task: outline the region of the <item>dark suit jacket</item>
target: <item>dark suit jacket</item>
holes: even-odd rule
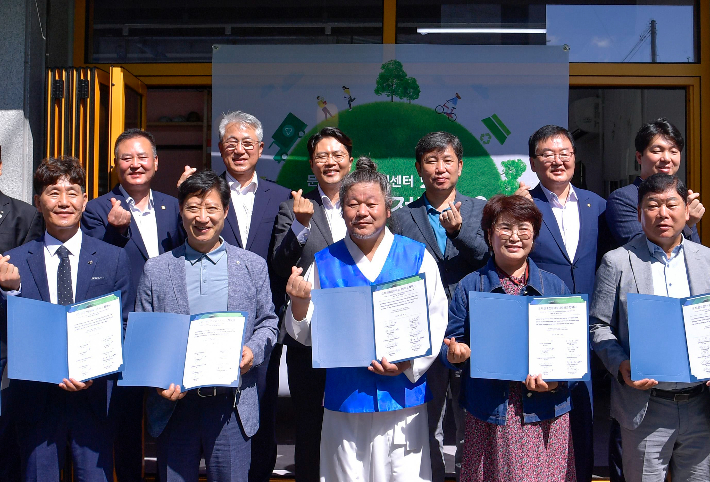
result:
[[[111,198],[120,199],[122,208],[127,209],[126,200],[117,184],[112,191],[89,202],[82,217],[82,230],[89,236],[100,239],[105,242],[125,249],[131,264],[132,286],[137,287],[145,262],[149,257],[143,240],[135,220],[131,217],[131,223],[125,235],[122,235],[108,223],[107,217],[112,207]],[[176,198],[153,190],[153,197],[158,235],[159,254],[170,251],[184,243],[185,235],[181,220],[178,202]]]
[[[289,199],[291,191],[271,181],[259,179],[254,201],[251,223],[246,243],[242,242],[235,210],[230,198],[229,210],[222,233],[222,238],[230,244],[252,252],[262,257],[269,263],[271,288],[275,310],[278,315],[285,304],[285,288],[286,280],[274,275],[270,261],[270,254],[272,250],[272,233],[280,204]]]
[[[609,229],[614,238],[616,247],[623,246],[634,238],[644,233],[638,218],[638,197],[639,187],[643,181],[640,177],[637,177],[633,183],[618,189],[611,193],[607,200],[606,219]],[[701,243],[696,225],[691,228],[686,226],[683,231],[683,235],[687,239],[697,243]]]
[[[129,312],[134,307],[135,291],[131,285],[131,275],[128,257],[124,250],[87,236],[83,236],[79,260],[75,298],[76,303],[115,291],[121,291],[124,326]],[[20,420],[27,421],[40,420],[47,404],[62,403],[63,397],[87,397],[99,420],[106,420],[116,375],[94,379],[93,385],[84,391],[77,393],[68,393],[53,384],[19,380],[11,380],[13,409]],[[9,251],[12,262],[18,269],[21,277],[21,297],[50,302],[49,288],[47,279],[44,255],[44,237]]]
[[[0,192],[0,253],[4,253],[16,247],[38,238],[44,234],[44,222],[41,214],[34,206],[19,200],[10,197]]]
[[[394,212],[392,225],[393,233],[403,235],[425,244],[427,249],[437,262],[447,297],[450,301],[457,284],[463,277],[485,265],[488,258],[488,249],[481,226],[482,211],[487,201],[471,198],[457,192],[455,202],[461,202],[462,228],[456,237],[447,237],[445,253],[441,253],[436,237],[428,217],[424,195],[416,200]]]
[[[605,215],[606,203],[604,199],[590,191],[574,188],[578,198],[578,204],[580,220],[580,231],[579,240],[574,260],[569,259],[556,219],[546,196],[540,184],[530,191],[534,201],[543,214],[543,221],[539,236],[535,242],[530,256],[539,268],[553,273],[563,280],[572,293],[585,293],[590,295],[593,291],[597,261],[603,254],[609,236],[606,228]]]

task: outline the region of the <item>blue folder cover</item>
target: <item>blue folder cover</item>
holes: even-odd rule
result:
[[[68,377],[67,327],[66,314],[77,305],[84,305],[88,302],[110,294],[66,306],[17,296],[7,296],[8,342],[8,378],[58,384]],[[112,293],[120,298],[120,291]]]
[[[469,296],[470,344],[471,353],[470,362],[470,377],[475,378],[518,381],[524,381],[529,373],[529,325],[528,306],[536,300],[547,297],[513,296],[500,293],[470,291]],[[590,379],[589,358],[586,374],[582,378],[572,379],[586,381]],[[589,299],[585,294],[576,294],[571,296],[584,298],[585,302]]]
[[[312,363],[313,368],[368,367],[375,358],[373,307],[371,286],[354,287],[313,290],[311,294],[314,310],[311,321]]]
[[[118,380],[118,386],[133,386],[167,388],[173,383],[182,386],[190,325],[192,320],[203,318],[213,313],[206,313],[190,315],[154,312],[133,312],[129,315],[124,346],[124,367],[122,378]],[[228,386],[239,387],[240,377]],[[240,313],[247,319],[247,312],[229,312]],[[238,347],[238,353],[241,359],[241,347]],[[244,333],[242,333],[242,343],[244,340]]]
[[[680,299],[660,296],[629,293],[627,297],[631,375],[632,380],[653,379],[660,382],[692,382],[699,380],[691,374],[682,311],[682,306],[689,298]]]

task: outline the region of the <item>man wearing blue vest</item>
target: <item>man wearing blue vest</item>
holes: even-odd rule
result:
[[[327,368],[320,462],[320,481],[360,480],[374,482],[431,481],[426,403],[430,398],[425,373],[436,356],[431,356],[393,364],[384,359],[373,361],[368,368]],[[367,158],[360,158],[355,170],[342,181],[340,195],[347,232],[346,238],[315,254],[315,260],[304,277],[302,268],[293,267],[286,289],[291,299],[284,321],[287,330],[293,339],[305,345],[311,345],[310,321],[314,310],[309,296],[312,288],[321,289],[378,284],[425,272],[432,347],[442,342],[447,322],[447,300],[436,263],[423,244],[408,238],[393,235],[386,227],[392,201],[390,187],[385,175],[377,172],[375,164]]]

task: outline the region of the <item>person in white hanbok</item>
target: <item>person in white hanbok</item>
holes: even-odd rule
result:
[[[368,368],[335,368],[327,370],[324,402],[325,408],[321,441],[320,481],[410,482],[431,480],[426,401],[431,397],[426,387],[426,372],[436,356],[435,349],[432,355],[392,364],[385,359],[373,360]],[[385,175],[377,171],[375,163],[366,158],[360,158],[355,169],[342,182],[340,196],[347,233],[345,238],[316,254],[315,262],[304,276],[301,268],[293,267],[286,288],[291,300],[285,316],[285,329],[297,341],[306,345],[311,345],[310,325],[314,307],[310,299],[311,290],[350,286],[377,284],[425,272],[432,348],[441,345],[447,324],[447,300],[436,262],[421,243],[391,233],[386,226],[392,202],[390,187]]]

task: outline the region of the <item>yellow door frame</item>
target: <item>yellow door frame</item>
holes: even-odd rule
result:
[[[570,63],[570,87],[686,87],[687,132],[686,147],[688,187],[701,193],[701,199],[710,207],[710,173],[704,176],[702,158],[710,156],[710,0],[698,0],[697,18],[699,46],[698,51],[700,62],[696,63],[653,64],[647,63]],[[148,86],[212,86],[211,63],[147,63],[143,64],[127,64],[121,65]],[[107,64],[86,64],[87,22],[87,1],[90,9],[93,0],[75,0],[74,31],[74,66],[96,66],[107,70]],[[383,44],[396,44],[397,0],[383,0]],[[700,230],[704,240],[710,240],[710,222],[704,222]]]

